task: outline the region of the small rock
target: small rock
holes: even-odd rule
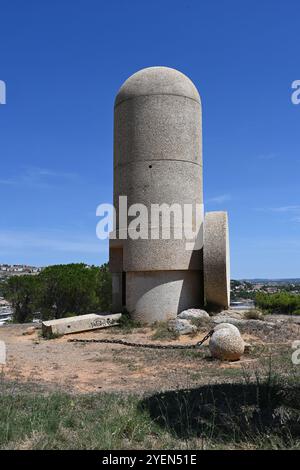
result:
[[[235,361],[240,359],[244,352],[244,342],[241,336],[227,328],[222,328],[214,332],[210,340],[209,347],[212,357],[222,360]]]
[[[244,354],[249,354],[252,350],[253,349],[249,343],[244,343]]]
[[[189,334],[195,333],[197,331],[197,327],[196,326],[191,324],[188,320],[184,319],[182,319],[176,318],[178,319],[170,320],[168,323],[168,328],[172,331],[174,331],[180,334],[180,335]]]
[[[228,323],[234,325],[241,325],[246,324],[247,320],[242,319],[238,318],[223,316],[214,316],[212,319],[214,324]]]
[[[249,326],[254,328],[256,327],[260,328],[261,327],[266,327],[267,329],[271,329],[277,326],[277,324],[273,322],[269,322],[262,320],[257,320],[251,319],[249,320],[245,320],[248,327]]]
[[[192,308],[190,309],[188,309],[181,312],[178,316],[179,319],[185,319],[190,320],[195,319],[210,318],[208,313],[204,310]]]
[[[232,309],[227,309],[229,310],[223,310],[220,312],[214,315],[216,317],[229,317],[233,318],[240,319],[242,318],[241,314],[236,311]]]
[[[216,324],[218,325],[214,327],[214,331],[217,331],[223,328],[226,328],[238,334],[240,334],[240,332],[236,326],[230,323],[219,323],[221,324]]]
[[[35,333],[36,329],[35,327],[30,327],[26,329],[23,333],[23,335],[31,335]]]

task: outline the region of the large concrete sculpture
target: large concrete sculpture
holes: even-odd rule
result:
[[[133,317],[147,323],[176,317],[180,311],[194,307],[203,307],[206,301],[218,308],[226,308],[229,303],[229,263],[227,218],[226,213],[209,213],[206,231],[203,212],[201,103],[199,93],[191,80],[177,70],[165,67],[150,67],[135,73],[123,85],[116,96],[114,115],[114,204],[117,213],[114,235],[110,241],[110,265],[113,281],[113,312],[119,312],[125,307]],[[196,231],[195,250],[187,249],[189,239],[184,231],[181,237],[163,237],[164,230],[162,217],[155,221],[147,219],[149,230],[148,237],[133,237],[127,227],[127,221],[120,215],[119,196],[127,196],[128,207],[143,203],[150,215],[152,205],[180,205],[183,214],[185,206],[190,205],[198,211],[198,225],[192,222],[190,229]],[[171,233],[180,232],[183,223],[170,216]]]

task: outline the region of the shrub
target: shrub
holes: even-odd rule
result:
[[[118,329],[120,329],[124,332],[129,332],[133,329],[135,328],[139,328],[141,325],[141,323],[131,318],[129,313],[125,310],[124,310],[118,324]]]
[[[13,321],[19,323],[24,323],[32,320],[35,311],[37,307],[40,284],[36,276],[25,275],[23,276],[15,276],[11,277],[4,283],[3,290],[4,297],[12,304],[13,312]]]
[[[292,314],[296,311],[300,309],[300,295],[293,294],[285,291],[274,294],[258,293],[255,300],[255,305],[263,310],[273,313]]]
[[[107,263],[100,267],[86,265],[82,263],[77,264],[57,265],[46,267],[41,273],[36,276],[15,276],[8,279],[3,286],[4,297],[12,303],[14,320],[21,323],[31,320],[35,312],[39,312],[41,319],[56,319],[65,317],[71,315],[77,315],[105,311],[109,311],[111,307],[111,277]]]
[[[154,340],[173,340],[178,338],[179,337],[179,333],[168,328],[168,323],[166,322],[156,322],[153,326],[154,329],[155,327],[155,331],[151,338]]]

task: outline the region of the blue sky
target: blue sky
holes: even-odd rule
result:
[[[300,4],[298,0],[192,0],[129,0],[125,1],[75,0],[0,0],[0,78],[7,84],[7,105],[0,105],[0,262],[40,265],[81,261],[98,264],[108,260],[107,242],[97,240],[95,233],[97,219],[95,213],[97,204],[112,201],[112,141],[113,103],[116,92],[126,78],[143,67],[161,65],[177,68],[191,78],[199,89],[203,106],[204,196],[207,210],[229,210],[232,277],[300,277],[300,218],[299,177],[300,173],[299,146],[300,105],[296,106],[291,103],[291,83],[299,78]]]

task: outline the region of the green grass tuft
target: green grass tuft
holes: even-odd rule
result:
[[[154,340],[164,340],[162,341],[173,340],[178,339],[179,335],[179,333],[169,329],[168,327],[168,323],[166,322],[156,322],[152,327],[156,330],[155,331],[151,337]]]

